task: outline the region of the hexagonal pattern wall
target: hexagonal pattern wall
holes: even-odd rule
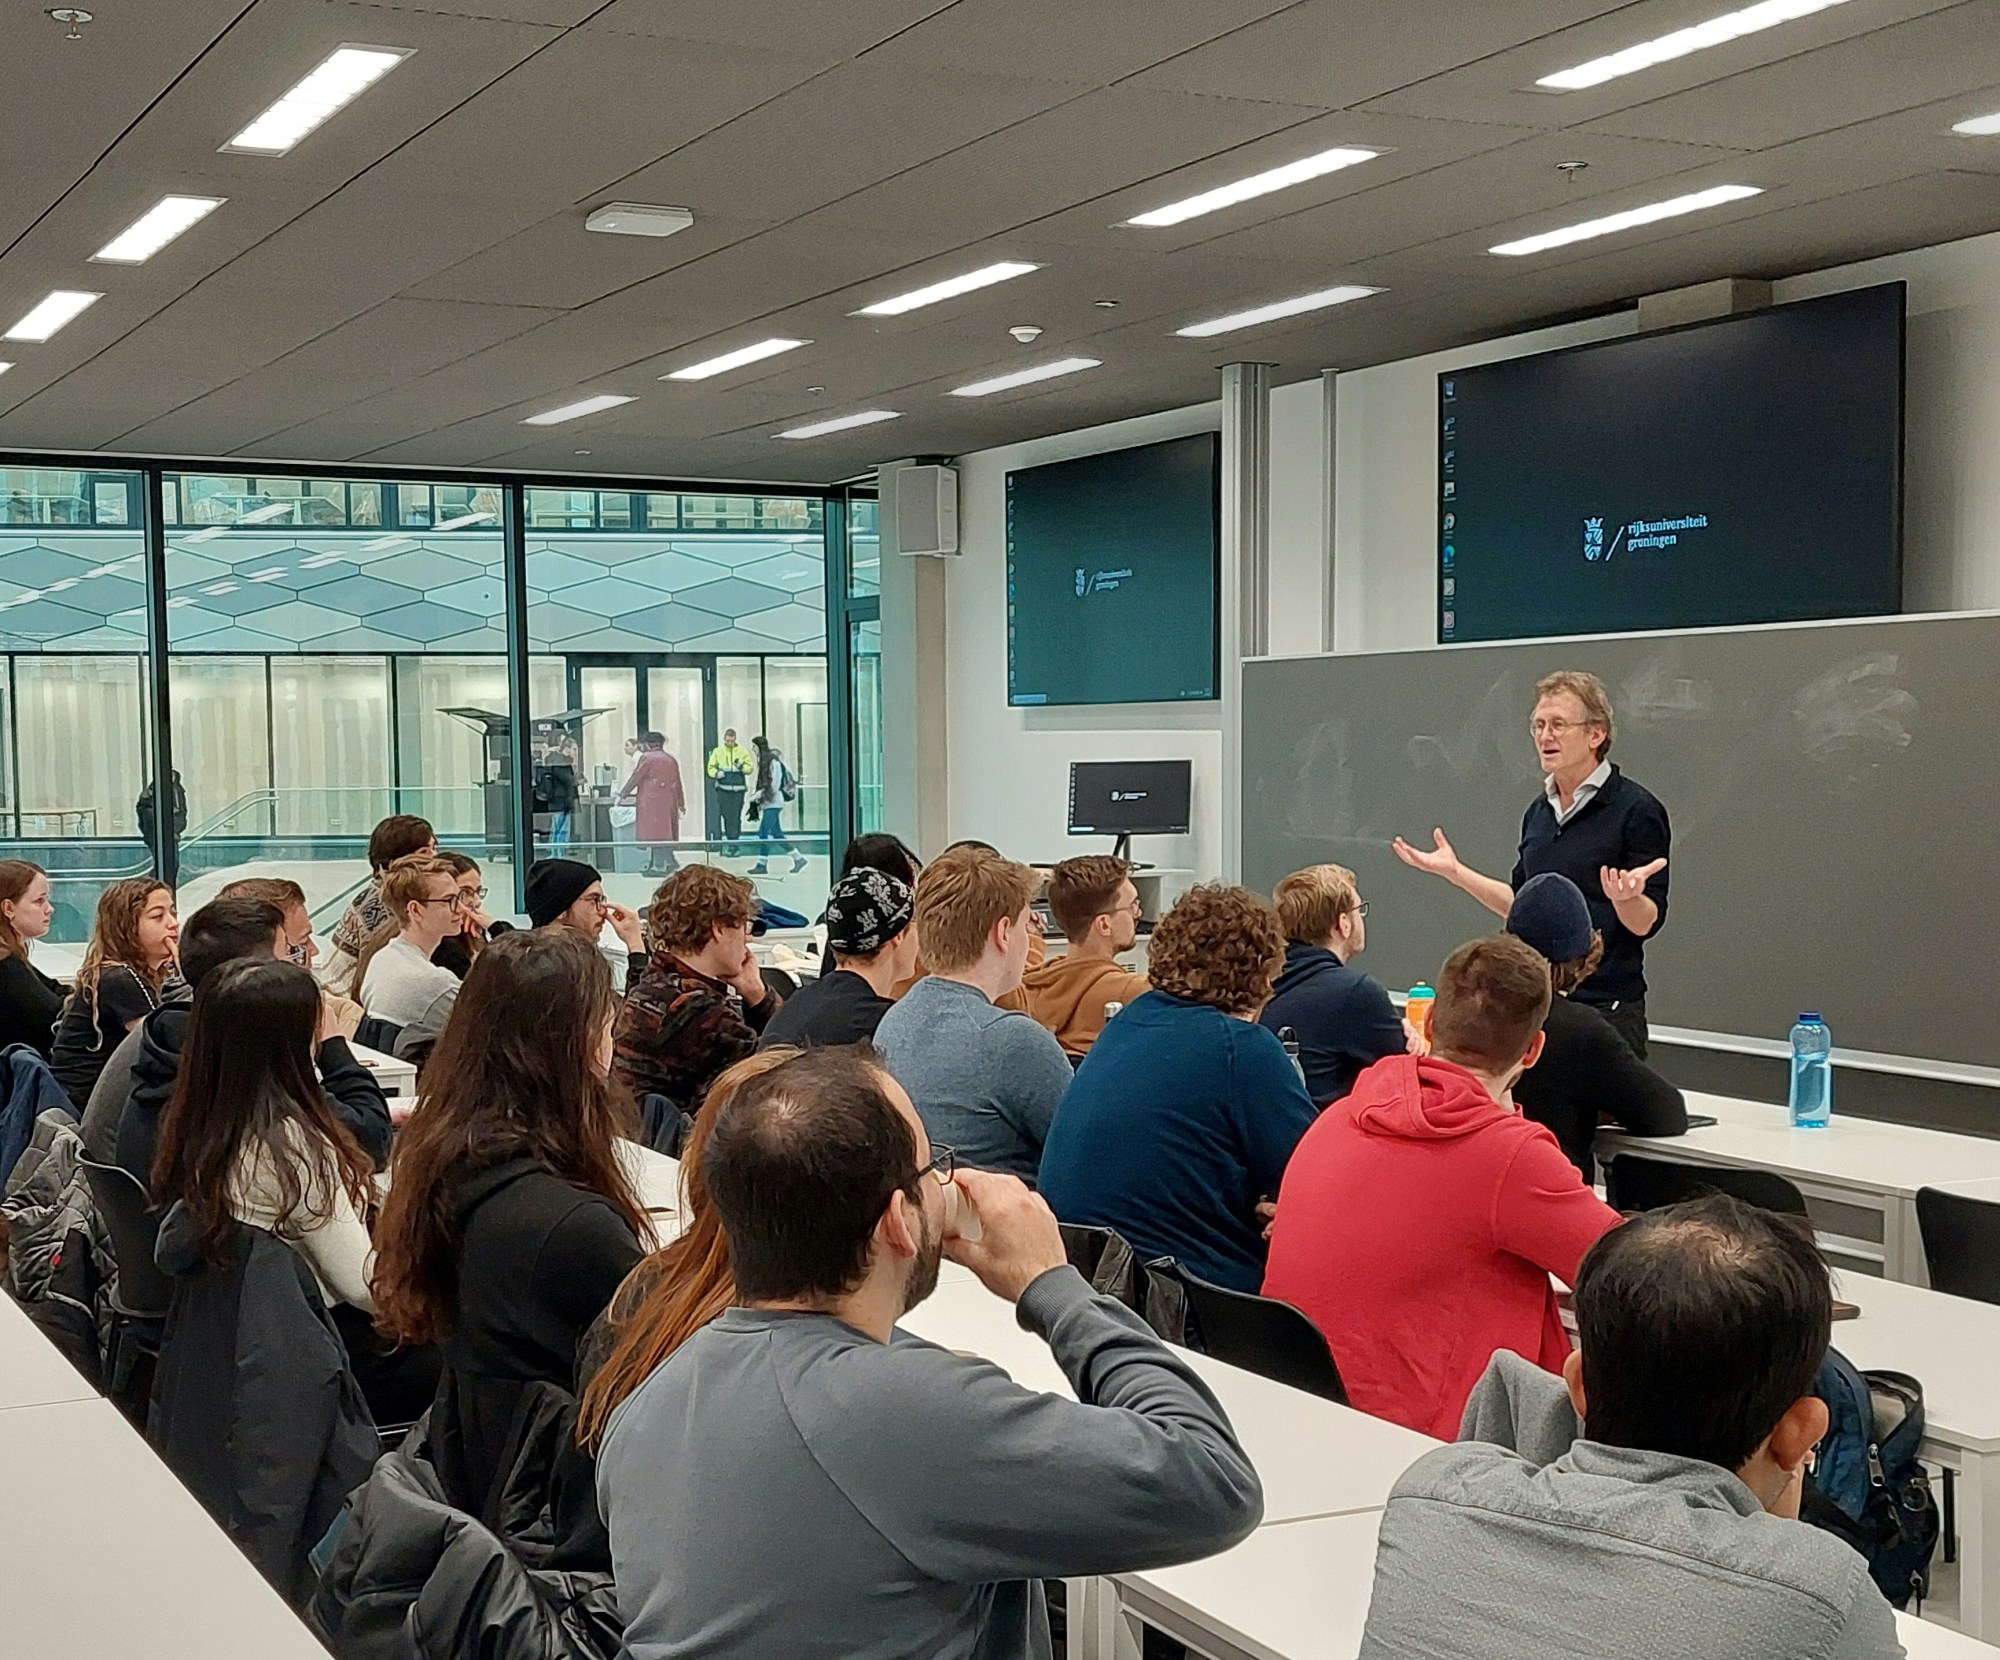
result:
[[[207,653],[392,652],[505,653],[503,539],[491,531],[447,533],[315,530],[309,534],[235,532],[198,541],[186,533],[170,537],[167,558],[169,636],[175,650]],[[825,649],[823,550],[818,537],[714,533],[608,534],[570,532],[528,539],[529,646],[536,652],[632,652],[819,653]],[[0,532],[0,650],[143,651],[147,642],[143,560],[128,531]]]

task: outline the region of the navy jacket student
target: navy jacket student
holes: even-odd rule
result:
[[[1275,983],[1272,997],[1258,1016],[1259,1024],[1276,1034],[1290,1026],[1298,1041],[1306,1088],[1314,1103],[1322,1107],[1349,1094],[1359,1074],[1378,1059],[1407,1052],[1403,1021],[1383,986],[1370,975],[1343,962],[1332,949],[1293,941],[1287,944],[1284,970]]]

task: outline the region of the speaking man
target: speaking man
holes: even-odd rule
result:
[[[1616,733],[1606,688],[1594,674],[1561,670],[1539,680],[1530,728],[1544,776],[1544,792],[1525,811],[1516,866],[1504,884],[1463,865],[1442,829],[1434,830],[1434,849],[1422,850],[1397,837],[1393,850],[1407,864],[1445,879],[1503,918],[1511,908],[1515,891],[1532,876],[1555,871],[1582,889],[1605,946],[1599,969],[1570,995],[1574,1001],[1598,1008],[1641,1059],[1648,1053],[1644,943],[1663,923],[1667,912],[1670,829],[1666,811],[1659,800],[1606,759]]]

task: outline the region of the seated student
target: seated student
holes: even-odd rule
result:
[[[364,948],[391,915],[381,896],[381,884],[388,869],[399,860],[417,854],[435,854],[436,838],[428,821],[413,815],[397,814],[380,821],[370,835],[367,852],[371,873],[370,880],[357,894],[331,934],[332,956],[321,977],[338,990],[351,991],[358,977],[358,960]]]
[[[1865,1558],[1839,1537],[1797,1521],[1804,1471],[1829,1418],[1813,1382],[1830,1340],[1829,1274],[1803,1221],[1712,1196],[1644,1214],[1607,1234],[1585,1255],[1573,1288],[1579,1343],[1557,1380],[1501,1350],[1473,1396],[1462,1443],[1425,1454],[1398,1479],[1385,1510],[1361,1660],[1511,1660],[1531,1654],[1613,1660],[1755,1656],[1757,1660],[1897,1660],[1903,1654],[1893,1613],[1872,1581]]]
[[[29,953],[31,943],[48,935],[54,916],[49,879],[41,867],[23,860],[0,860],[0,1048],[25,1043],[46,1059],[51,1055],[55,1030],[67,989],[32,965]]]
[[[727,1241],[709,1198],[703,1167],[707,1143],[717,1115],[740,1087],[799,1053],[792,1047],[767,1048],[725,1070],[712,1087],[679,1155],[680,1236],[646,1257],[625,1280],[585,1339],[579,1358],[580,1401],[577,1425],[578,1442],[593,1453],[600,1445],[612,1414],[681,1344],[736,1302],[736,1285],[730,1270]]]
[[[187,1003],[170,1003],[147,1017],[127,1041],[135,1046],[126,1091],[115,1100],[94,1091],[82,1131],[87,1147],[105,1146],[104,1157],[123,1166],[143,1183],[150,1183],[162,1119],[178,1087],[191,1019]],[[282,913],[265,902],[240,898],[218,898],[194,913],[181,936],[182,969],[193,996],[218,968],[238,960],[286,960]],[[391,1133],[388,1106],[379,1085],[333,1028],[329,1012],[311,1057],[322,1081],[326,1107],[377,1165],[386,1159]],[[109,1081],[113,1070],[108,1066],[101,1084]]]
[[[51,1045],[51,1069],[81,1113],[113,1050],[133,1027],[164,1002],[174,967],[178,930],[171,890],[149,876],[113,881],[100,894],[92,935]]]
[[[446,935],[430,956],[433,963],[448,970],[462,982],[473,958],[487,943],[494,921],[483,908],[487,893],[479,864],[466,854],[441,849],[435,857],[452,872],[459,896],[455,932]]]
[[[864,869],[872,869],[896,878],[913,890],[922,866],[913,851],[897,836],[884,832],[869,832],[852,839],[844,852],[839,875],[844,877]]]
[[[1287,940],[1284,968],[1258,1021],[1275,1034],[1289,1026],[1297,1039],[1308,1092],[1321,1107],[1344,1096],[1364,1069],[1383,1057],[1413,1052],[1418,1043],[1378,980],[1350,965],[1365,947],[1367,906],[1357,894],[1353,872],[1335,864],[1321,864],[1290,874],[1279,881],[1272,898]]]
[[[738,1302],[690,1337],[613,1413],[596,1469],[627,1653],[635,1660],[705,1652],[761,1660],[813,1655],[1030,1657],[1050,1654],[1043,1579],[1113,1573],[1207,1556],[1248,1536],[1263,1510],[1259,1480],[1206,1387],[1134,1314],[1092,1290],[1070,1265],[1048,1207],[1013,1178],[952,1169],[924,1132],[903,1091],[860,1050],[806,1050],[743,1085],[717,1109],[702,1164],[737,1286]],[[932,1290],[949,1230],[946,1182],[979,1211],[981,1239],[951,1238],[948,1250],[1048,1342],[1080,1400],[1022,1388],[991,1364],[895,1334],[895,1322]]]
[[[897,1080],[912,1098],[929,1134],[971,1167],[1034,1178],[1055,1112],[1074,1074],[1057,1041],[1031,1018],[995,1007],[995,999],[1018,987],[1037,926],[1030,904],[1036,883],[1032,871],[982,846],[962,845],[940,855],[920,876],[915,893],[915,927],[930,969],[880,1022],[875,1042]]]
[[[313,973],[320,953],[304,891],[296,881],[280,878],[243,878],[225,885],[215,896],[219,899],[250,898],[275,905],[283,912],[287,959]],[[365,1012],[354,998],[327,988],[325,994],[330,1018],[336,1022],[341,1036],[351,1040]]]
[[[522,1390],[539,1381],[574,1390],[579,1342],[650,1243],[651,1227],[614,1146],[638,1130],[631,1104],[609,1078],[615,1004],[609,966],[592,943],[569,931],[510,931],[479,953],[430,1061],[424,1103],[397,1136],[392,1181],[376,1231],[374,1290],[381,1330],[408,1343],[443,1342],[446,1367],[431,1439],[453,1504],[483,1516],[498,1481]]]
[[[886,1014],[895,1006],[887,994],[915,963],[912,890],[900,880],[870,868],[844,876],[833,887],[825,913],[830,967],[791,996],[766,1027],[758,1047],[840,1045],[871,1041]]]
[[[1444,965],[1431,1022],[1431,1054],[1380,1060],[1304,1135],[1279,1193],[1263,1293],[1300,1307],[1323,1330],[1354,1407],[1436,1436],[1454,1435],[1468,1395],[1495,1349],[1508,1349],[1553,1371],[1569,1352],[1549,1275],[1571,1282],[1584,1251],[1620,1219],[1589,1190],[1548,1131],[1518,1114],[1511,1087],[1539,1057],[1550,994],[1547,964],[1523,942],[1501,935],[1463,945]]]
[[[538,859],[530,866],[525,885],[526,910],[535,929],[564,928],[577,932],[595,944],[600,941],[604,926],[609,923],[627,955],[628,985],[635,983],[646,966],[646,952],[639,914],[610,900],[596,867],[571,859]]]
[[[1107,855],[1086,855],[1056,864],[1047,883],[1048,908],[1068,941],[1067,951],[1025,971],[1020,989],[997,1000],[999,1006],[1023,1011],[1050,1031],[1073,1061],[1080,1061],[1105,1026],[1107,1004],[1134,1002],[1150,988],[1145,976],[1123,968],[1115,959],[1135,946],[1141,905],[1126,862]]]
[[[462,900],[455,871],[436,855],[414,854],[396,862],[383,876],[381,894],[389,918],[363,948],[356,977],[356,994],[368,1016],[396,1027],[440,1032],[460,990],[459,978],[430,959],[443,940],[458,931]]]
[[[755,888],[749,881],[709,865],[683,867],[660,884],[648,913],[653,953],[628,991],[617,1021],[615,1073],[635,1098],[657,1093],[692,1115],[721,1071],[754,1051],[758,1038],[783,1000],[766,986],[748,943],[756,908]]]
[[[158,1144],[149,1186],[159,1205],[184,1205],[205,1253],[222,1261],[237,1223],[256,1227],[287,1241],[306,1262],[347,1344],[356,1376],[379,1423],[408,1423],[422,1414],[437,1379],[436,1355],[388,1350],[375,1341],[368,1317],[375,1308],[369,1286],[372,1248],[366,1219],[372,1206],[374,1161],[331,1108],[313,1066],[330,1035],[318,985],[302,967],[267,955],[225,961],[204,977],[186,1024],[186,1040],[171,1100],[158,1123]],[[378,1087],[357,1067],[380,1110],[387,1112]]]
[[[1271,907],[1249,890],[1217,884],[1193,887],[1177,901],[1152,934],[1149,964],[1153,988],[1109,1024],[1081,1067],[1047,1141],[1040,1168],[1040,1189],[1063,1222],[1111,1227],[1142,1257],[1176,1256],[1195,1276],[1230,1289],[1256,1293],[1264,1274],[1263,1224],[1257,1206],[1276,1196],[1289,1159],[1314,1117],[1314,1108],[1278,1040],[1255,1019],[1282,959],[1283,939]]]
[[[1605,1119],[1636,1135],[1676,1136],[1687,1132],[1687,1113],[1681,1092],[1644,1062],[1598,1009],[1572,1000],[1569,994],[1595,971],[1604,949],[1582,892],[1568,877],[1550,871],[1530,878],[1515,895],[1505,929],[1550,960],[1554,997],[1544,1027],[1546,1042],[1539,1061],[1515,1084],[1514,1097],[1525,1116],[1550,1128],[1587,1183],[1594,1178],[1593,1142],[1598,1124]]]

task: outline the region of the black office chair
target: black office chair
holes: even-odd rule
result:
[[[2000,1305],[2000,1204],[1924,1187],[1916,1194],[1916,1208],[1932,1290]]]
[[[1286,1302],[1222,1288],[1197,1277],[1171,1258],[1146,1264],[1146,1273],[1177,1281],[1185,1293],[1185,1346],[1291,1387],[1346,1405],[1348,1397],[1325,1337],[1307,1315]]]
[[[1717,1191],[1763,1209],[1804,1217],[1808,1214],[1804,1196],[1792,1182],[1774,1172],[1757,1169],[1700,1165],[1625,1154],[1613,1158],[1605,1167],[1606,1199],[1613,1209],[1628,1213],[1662,1208]]]
[[[383,1054],[393,1055],[396,1043],[400,1039],[403,1028],[380,1017],[366,1016],[358,1023],[354,1041],[365,1047]]]
[[[110,1236],[119,1277],[110,1300],[114,1318],[108,1362],[107,1390],[109,1398],[139,1426],[144,1427],[153,1369],[172,1295],[172,1281],[158,1267],[153,1255],[159,1217],[144,1186],[124,1168],[81,1158],[80,1162],[96,1208]]]

